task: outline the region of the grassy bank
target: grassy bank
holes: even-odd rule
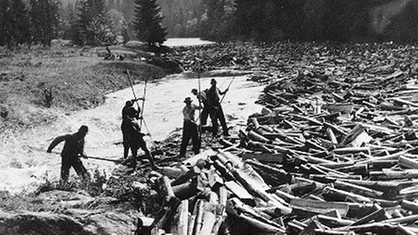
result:
[[[129,70],[134,84],[146,79],[157,79],[166,75],[162,69],[137,60],[113,61],[106,61],[98,55],[103,54],[103,48],[81,48],[56,46],[48,49],[39,47],[25,48],[20,48],[14,51],[0,50],[0,128],[2,132],[41,125],[52,121],[57,117],[50,111],[52,107],[67,113],[74,112],[83,109],[90,109],[103,103],[107,93],[126,88],[130,85],[125,70]],[[130,49],[129,53],[139,53]],[[129,51],[125,47],[118,51],[124,50]]]

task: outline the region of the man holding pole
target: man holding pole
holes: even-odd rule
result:
[[[219,119],[220,122],[222,126],[224,136],[229,136],[228,128],[227,127],[225,118],[221,103],[222,102],[220,97],[221,95],[225,95],[229,88],[225,89],[225,91],[221,92],[219,88],[216,87],[217,83],[215,79],[211,79],[211,86],[206,93],[207,97],[208,105],[210,111],[211,121],[212,119],[213,136],[218,136],[218,124],[217,120]]]
[[[180,149],[180,153],[179,155],[180,157],[184,157],[186,153],[187,149],[187,146],[190,140],[191,138],[192,140],[194,153],[197,154],[200,152],[201,143],[198,134],[198,130],[197,126],[195,122],[194,115],[196,109],[200,109],[200,107],[194,104],[192,104],[192,100],[190,97],[186,97],[184,101],[186,104],[182,111],[184,120],[183,125],[183,130],[182,141]]]
[[[207,90],[206,90],[199,92],[197,92],[199,91],[195,88],[191,90],[191,93],[196,96],[196,97],[203,105],[203,109],[200,115],[200,123],[203,127],[204,126],[207,124],[207,120],[210,113],[209,105],[207,101],[207,96],[206,94]]]
[[[122,141],[124,149],[124,159],[127,159],[130,146],[129,145],[128,140],[129,124],[130,120],[128,118],[128,110],[133,109],[135,110],[135,117],[138,118],[142,118],[138,116],[140,115],[140,110],[136,110],[133,105],[137,100],[145,100],[142,98],[136,98],[138,99],[134,99],[126,101],[125,105],[122,110],[122,120],[121,129],[122,133],[123,141]],[[139,106],[138,104],[138,108],[140,109]]]
[[[71,134],[62,135],[55,138],[49,146],[47,150],[48,154],[52,152],[53,148],[65,140],[65,143],[61,155],[62,160],[61,167],[61,180],[64,182],[68,181],[69,173],[71,167],[73,167],[77,174],[83,178],[83,180],[89,180],[90,176],[87,170],[80,159],[80,157],[87,158],[87,156],[84,152],[84,138],[88,132],[88,127],[84,125],[79,128],[78,132]]]
[[[125,121],[126,141],[126,146],[128,150],[131,149],[132,155],[132,163],[131,165],[135,172],[136,169],[138,151],[140,147],[144,152],[150,163],[153,168],[157,168],[153,157],[150,152],[147,148],[146,143],[143,138],[146,135],[141,132],[141,128],[138,122],[137,115],[137,111],[134,107],[130,107],[127,111],[127,117]]]

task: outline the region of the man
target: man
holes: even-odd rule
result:
[[[64,141],[65,143],[63,149],[61,153],[62,162],[61,167],[61,180],[64,182],[68,181],[69,173],[71,167],[73,167],[77,174],[83,178],[83,180],[89,180],[90,176],[87,170],[83,165],[82,160],[81,162],[80,157],[87,158],[87,157],[84,153],[84,142],[85,144],[84,138],[88,132],[88,127],[84,125],[79,128],[78,132],[71,134],[62,135],[55,138],[50,145],[47,150],[48,153],[52,153],[51,152],[55,146]]]
[[[127,134],[129,131],[129,124],[130,120],[128,120],[127,116],[127,111],[132,108],[135,112],[134,116],[137,118],[139,118],[140,112],[139,106],[138,108],[139,110],[136,110],[133,105],[135,101],[140,100],[145,100],[142,98],[137,98],[139,99],[134,99],[126,101],[125,105],[122,110],[122,121],[121,128],[123,140],[122,141],[124,149],[124,159],[127,159],[130,146],[129,145],[127,138]]]
[[[186,97],[184,101],[186,104],[182,111],[184,120],[183,121],[183,128],[182,141],[180,149],[180,157],[184,157],[186,153],[187,149],[187,145],[189,144],[190,139],[192,139],[193,149],[194,153],[197,154],[200,152],[200,140],[198,136],[198,129],[194,119],[194,114],[196,109],[200,109],[200,107],[194,104],[192,104],[192,100],[190,97]]]
[[[198,90],[194,88],[194,89],[191,90],[191,93],[196,96],[199,101],[203,104],[203,109],[200,115],[200,123],[203,127],[204,126],[207,124],[207,119],[209,115],[210,111],[209,105],[207,101],[206,90],[199,92],[198,91]]]
[[[131,148],[132,158],[132,167],[134,171],[136,170],[137,160],[138,149],[141,148],[145,152],[145,156],[149,159],[150,163],[153,168],[157,167],[155,163],[154,159],[149,151],[146,146],[146,143],[143,138],[146,135],[142,133],[138,122],[137,115],[137,110],[133,107],[126,110],[126,114],[127,114],[124,126],[124,130],[126,135],[126,142],[127,152]]]
[[[134,99],[126,101],[125,105],[122,110],[122,120],[124,120],[125,119],[127,115],[126,111],[131,107],[133,107],[134,103],[139,100],[145,100],[142,98],[136,98],[138,99]],[[138,109],[137,112],[137,114],[136,115],[138,119],[141,110],[140,110],[138,106],[139,111]]]
[[[224,136],[229,136],[224,114],[221,104],[220,96],[225,94],[229,90],[227,89],[222,92],[216,86],[217,83],[215,79],[211,79],[211,86],[206,93],[208,106],[210,109],[210,113],[212,121],[213,135],[214,136],[218,136],[218,125],[217,120],[219,119],[220,122],[222,126]]]

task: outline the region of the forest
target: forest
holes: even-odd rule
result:
[[[337,41],[342,42],[353,41],[357,42],[382,41],[413,42],[418,40],[418,0],[342,0],[338,1],[328,0],[146,0],[156,4],[156,9],[161,18],[161,25],[167,37],[196,37],[216,41],[237,41],[274,42],[282,40],[303,41]],[[75,44],[84,45],[107,45],[139,38],[134,28],[136,17],[135,9],[140,1],[130,0],[22,0],[16,1],[0,0],[0,45],[20,44],[27,43],[48,45],[52,38],[71,39]],[[86,19],[91,25],[83,29],[82,22],[79,18],[84,16],[92,18]],[[96,31],[87,35],[84,31],[88,29]],[[14,18],[22,19],[17,22],[9,19]],[[88,10],[93,6],[99,6],[94,10]],[[16,8],[15,13],[7,10]],[[100,15],[100,19],[93,18]]]

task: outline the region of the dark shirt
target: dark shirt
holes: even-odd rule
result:
[[[209,88],[206,93],[207,97],[208,104],[216,107],[220,105],[220,95],[222,94],[218,88],[213,86]]]
[[[135,110],[135,107],[131,106],[129,106],[125,105],[122,110],[122,120],[126,120],[126,119],[128,116],[128,111],[130,108],[134,108]],[[139,115],[139,111],[136,110],[135,115],[135,117],[138,117]]]
[[[48,148],[47,152],[51,152],[53,148],[63,141],[65,141],[65,143],[63,149],[61,153],[61,156],[65,157],[76,158],[80,155],[84,155],[84,142],[85,144],[84,138],[80,138],[77,133],[73,134],[68,134],[56,137],[52,142]]]

